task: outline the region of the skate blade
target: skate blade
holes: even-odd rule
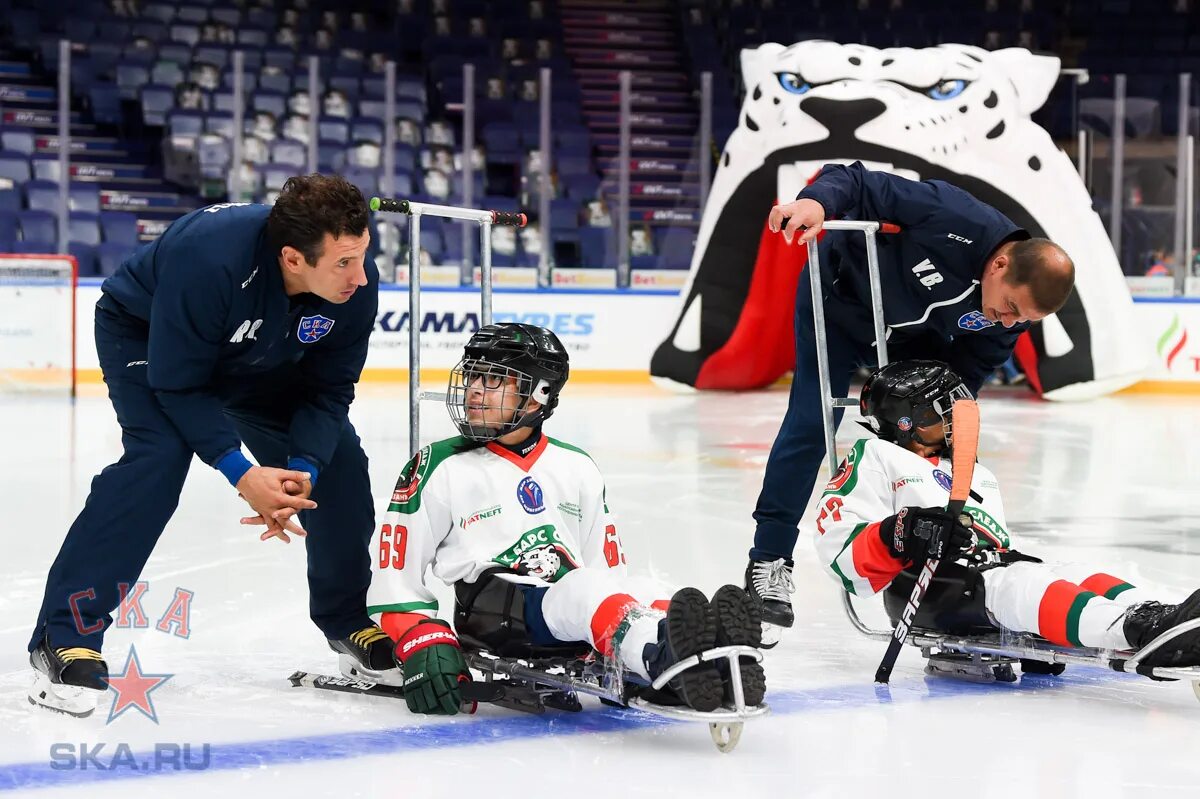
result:
[[[785,628],[764,621],[761,625],[762,633],[760,648],[767,649],[773,648],[780,642]]]
[[[87,718],[93,714],[101,696],[106,692],[97,690],[53,683],[48,676],[39,673],[27,696],[30,704],[77,718]]]
[[[379,671],[369,669],[365,667],[354,657],[340,652],[339,657],[339,670],[344,677],[399,687],[403,687],[403,677],[399,668],[395,668]]]

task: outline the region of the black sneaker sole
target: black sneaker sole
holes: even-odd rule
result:
[[[1153,667],[1183,667],[1200,666],[1200,629],[1195,629],[1170,640],[1161,648],[1152,653],[1142,664]],[[1200,591],[1196,591],[1180,604],[1175,612],[1175,626],[1200,617]]]
[[[713,648],[716,644],[717,630],[716,611],[702,592],[694,588],[684,588],[676,592],[672,598],[666,617],[668,644],[676,662]],[[724,682],[715,664],[701,663],[672,680],[669,685],[689,707],[702,712],[710,712],[721,707],[724,691]]]
[[[715,593],[711,603],[716,612],[718,623],[717,646],[743,645],[760,648],[762,640],[761,604],[739,587],[726,584]],[[755,706],[762,703],[766,690],[764,669],[761,663],[741,660],[740,667],[744,697],[747,706]],[[733,699],[731,676],[727,674],[728,669],[722,665],[721,671],[725,682],[725,699],[732,703]]]

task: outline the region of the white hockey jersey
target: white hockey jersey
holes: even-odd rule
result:
[[[924,458],[891,442],[873,438],[860,440],[848,453],[822,495],[815,536],[817,555],[823,566],[847,591],[860,596],[874,594],[887,586],[909,562],[894,558],[878,534],[880,522],[906,506],[943,507],[948,504],[952,478],[952,466],[949,458]],[[984,466],[976,464],[971,485],[975,496],[968,500],[965,510],[971,515],[978,549],[1008,549],[1010,545],[999,487],[994,475]]]
[[[461,580],[473,583],[483,571],[501,566],[512,571],[504,576],[512,581],[530,584],[550,584],[569,571],[579,568],[625,569],[625,560],[616,528],[605,501],[605,486],[599,470],[585,451],[544,435],[524,458],[493,442],[482,446],[459,436],[424,447],[406,466],[393,495],[385,520],[373,536],[374,572],[367,599],[368,613],[402,612],[436,616],[439,604],[424,582],[425,570],[432,564],[434,576],[450,585]]]

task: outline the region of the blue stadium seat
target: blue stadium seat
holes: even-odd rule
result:
[[[13,242],[17,240],[19,227],[18,212],[14,210],[0,209],[0,241],[7,242]]]
[[[23,254],[56,254],[58,251],[56,242],[50,240],[30,239],[23,239],[14,243],[14,248],[19,252]]]
[[[184,80],[184,70],[180,63],[172,60],[160,60],[153,65],[150,74],[150,83],[173,88]]]
[[[411,101],[398,100],[395,105],[396,109],[396,118],[410,119],[419,122],[423,122],[426,116],[424,105]]]
[[[394,162],[396,170],[402,170],[410,172],[416,172],[417,157],[416,148],[410,145],[401,142],[396,144],[394,150]]]
[[[102,240],[98,213],[71,211],[69,217],[69,241],[95,246],[100,244]]]
[[[98,184],[72,181],[69,186],[69,195],[68,199],[70,211],[100,213],[100,192]]]
[[[35,150],[33,133],[28,130],[16,129],[0,130],[0,150],[19,153],[29,157]]]
[[[318,137],[320,141],[334,142],[345,144],[351,141],[351,128],[347,120],[337,117],[321,116],[318,121]]]
[[[116,73],[121,99],[126,100],[138,100],[140,90],[149,82],[149,68],[145,65],[131,63],[124,61],[118,64]]]
[[[439,261],[445,252],[445,246],[441,230],[426,229],[423,225],[420,235],[420,245],[422,249],[426,250],[435,261]]]
[[[263,70],[258,77],[258,88],[263,90],[276,92],[283,94],[290,91],[291,83],[291,76],[284,72],[269,70]]]
[[[238,29],[237,34],[237,41],[239,45],[244,47],[263,48],[268,44],[268,36],[266,28],[243,27]]]
[[[22,241],[29,241],[54,242],[57,238],[57,223],[54,214],[43,210],[28,210],[20,212],[18,216]]]
[[[92,277],[98,274],[95,245],[86,244],[81,242],[68,242],[68,253],[76,259],[79,277]]]
[[[359,188],[366,197],[374,196],[378,190],[378,182],[379,170],[369,167],[347,166],[342,174],[345,179]]]
[[[163,23],[171,23],[175,18],[176,13],[174,5],[167,3],[152,3],[146,5],[142,11],[145,16]]]
[[[384,131],[383,124],[379,120],[362,117],[352,119],[349,132],[348,140],[352,142],[368,141],[382,144],[384,139]]]
[[[167,126],[171,136],[185,136],[194,137],[199,135],[204,130],[205,122],[205,114],[195,111],[171,110],[167,115]]]
[[[122,121],[122,115],[120,106],[121,100],[120,89],[116,84],[98,82],[88,87],[88,97],[90,101],[93,117],[97,123],[105,125],[119,125]]]
[[[305,167],[307,160],[307,148],[305,144],[291,139],[278,139],[270,144],[271,164],[284,164],[296,167]]]
[[[296,59],[296,55],[294,51],[288,48],[282,47],[270,47],[263,50],[263,60],[264,66],[277,67],[285,72],[289,72],[293,69]]]
[[[197,26],[193,24],[172,24],[169,28],[169,36],[172,41],[187,44],[194,47],[199,42],[199,30]]]
[[[138,242],[138,228],[136,215],[128,212],[114,212],[109,211],[101,213],[99,220],[101,228],[103,242],[129,248],[135,247]]]
[[[174,106],[174,90],[169,86],[149,84],[143,87],[140,93],[143,124],[160,127],[165,124],[167,112]]]
[[[282,92],[266,91],[260,89],[254,94],[251,106],[255,111],[263,110],[273,114],[278,118],[282,118],[287,110],[287,98]]]
[[[15,188],[2,188],[0,191],[0,214],[9,213],[14,214],[22,208],[22,199],[20,190]],[[2,231],[0,231],[0,238],[2,238]]]
[[[659,260],[659,268],[666,269],[686,269],[690,268],[696,237],[696,230],[688,228],[667,228],[658,230],[655,237]]]
[[[59,206],[59,183],[44,180],[31,180],[25,184],[25,191],[26,207],[32,210],[56,213]]]
[[[193,52],[193,60],[199,62],[203,62],[215,65],[221,70],[231,63],[231,56],[230,49],[223,45],[218,45],[209,43],[205,43],[196,47]],[[250,68],[248,64],[247,69]]]
[[[579,241],[582,266],[595,268],[616,266],[617,253],[615,229],[610,227],[606,228],[594,227],[580,227],[579,232]]]
[[[234,133],[233,120],[233,116],[231,112],[213,111],[205,115],[204,124],[204,128],[205,132],[213,133],[231,139]]]
[[[117,243],[105,242],[96,247],[98,274],[104,277],[114,274],[124,261],[131,253],[133,247]]]
[[[158,52],[158,61],[170,61],[174,62],[182,67],[192,61],[192,49],[190,45],[178,42],[167,42],[160,45]]]
[[[57,154],[43,153],[34,155],[30,162],[33,179],[57,182],[61,179],[61,170]]]
[[[283,164],[271,164],[263,167],[262,171],[263,181],[263,185],[266,190],[280,190],[288,178],[292,177],[298,174],[299,168],[291,165]]]

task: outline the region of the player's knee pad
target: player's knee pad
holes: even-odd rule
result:
[[[981,575],[976,569],[957,563],[943,563],[929,586],[919,607],[914,622],[915,626],[959,635],[990,633],[997,629],[990,621],[985,608],[985,586]],[[915,570],[907,569],[895,578],[883,593],[884,606],[889,618],[894,622],[899,619],[911,595],[916,577]]]

